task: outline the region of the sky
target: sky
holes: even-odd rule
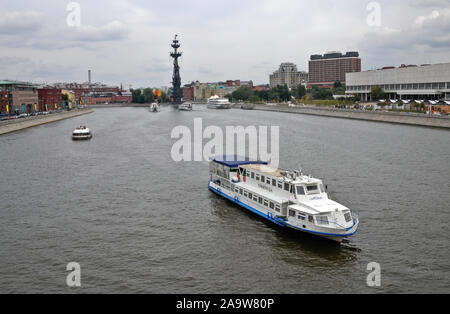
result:
[[[392,0],[388,1],[326,0],[305,1],[299,0],[226,0],[78,0],[80,21],[79,26],[73,18],[76,11],[66,0],[14,1],[0,0],[0,78],[38,83],[71,82],[86,82],[88,69],[92,70],[93,81],[128,87],[153,87],[170,86],[172,74],[172,62],[169,56],[171,39],[178,33],[182,44],[181,75],[184,84],[197,80],[204,82],[224,81],[228,79],[252,80],[257,84],[267,84],[272,73],[284,62],[295,62],[299,70],[308,71],[309,55],[335,51],[359,51],[362,59],[362,71],[403,64],[417,64],[450,62],[450,0]]]

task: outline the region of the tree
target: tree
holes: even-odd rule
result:
[[[132,99],[133,103],[139,103],[141,94],[141,90],[139,89],[135,89],[137,90],[132,90]]]
[[[232,97],[233,99],[246,101],[248,100],[250,96],[254,95],[254,92],[248,87],[246,87],[242,86],[244,87],[239,87],[237,90],[232,93]]]
[[[299,85],[294,91],[294,96],[298,99],[299,99],[303,98],[306,94],[306,89],[304,85]]]
[[[312,96],[314,100],[333,100],[333,94],[331,90],[330,89],[320,88],[314,86],[312,90]]]
[[[387,95],[380,87],[376,86],[377,87],[373,87],[371,91],[371,100],[374,101],[378,101],[382,99],[386,99],[387,97]]]
[[[260,99],[258,96],[254,95],[251,95],[253,96],[250,96],[248,100],[250,101],[248,102],[255,103],[260,101]]]
[[[144,97],[144,103],[153,103],[155,100],[153,90],[150,88],[146,88],[143,93]]]

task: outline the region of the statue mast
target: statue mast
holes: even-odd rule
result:
[[[177,50],[181,47],[180,46],[179,40],[177,40],[178,35],[175,35],[175,38],[171,46],[175,50],[170,54],[174,61],[174,66],[172,86],[173,87],[172,96],[174,105],[175,104],[181,104],[182,97],[181,80],[180,73],[180,69],[178,61],[178,58],[182,56],[182,53]]]

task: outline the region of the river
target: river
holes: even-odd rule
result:
[[[101,108],[91,114],[0,136],[0,198],[0,293],[289,293],[448,293],[450,289],[449,213],[450,209],[450,133],[445,130],[391,124],[272,112],[231,110],[210,110],[197,105],[194,112],[177,112],[164,106],[159,114],[149,113],[147,108]],[[307,235],[287,231],[268,223],[210,192],[207,187],[209,170],[207,162],[173,162],[171,156],[172,145],[171,132],[175,126],[184,125],[192,128],[195,117],[203,118],[204,126],[268,125],[280,126],[280,167],[303,170],[326,181],[331,198],[359,212],[361,223],[358,233],[341,246]],[[74,290],[66,286],[66,264],[76,261],[81,267],[81,288]],[[93,130],[94,138],[88,142],[73,142],[70,136],[73,129],[83,123]],[[381,268],[381,287],[367,286],[367,264],[377,262]]]

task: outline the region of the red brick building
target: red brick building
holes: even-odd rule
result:
[[[54,110],[56,105],[61,108],[62,102],[62,90],[60,89],[49,87],[44,88],[38,89],[39,109],[39,111],[43,111]]]
[[[345,85],[346,73],[361,72],[361,59],[358,52],[348,52],[344,55],[338,52],[333,52],[322,55],[312,55],[309,64],[309,77],[308,88],[312,88],[314,86],[325,88],[332,88],[335,82],[340,82]]]
[[[187,85],[183,87],[183,100],[187,101],[191,101],[194,100],[194,86],[192,85]]]

